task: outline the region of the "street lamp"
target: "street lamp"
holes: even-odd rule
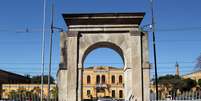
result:
[[[154,4],[153,0],[150,0],[151,5],[151,9],[152,21],[152,37],[153,41],[152,39],[153,44],[154,58],[154,63],[155,75],[155,79],[156,93],[156,100],[158,100],[158,79],[157,66],[156,50],[156,46],[155,35],[155,25],[154,12],[154,6],[153,8]]]

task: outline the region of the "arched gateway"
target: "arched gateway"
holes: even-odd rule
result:
[[[68,27],[68,32],[62,32],[60,41],[61,55],[61,63],[58,72],[57,76],[59,92],[59,101],[82,101],[82,78],[83,62],[87,54],[91,51],[96,48],[103,47],[111,48],[118,52],[122,58],[124,62],[124,91],[125,91],[124,95],[126,101],[149,101],[149,75],[148,42],[148,37],[147,33],[140,32],[139,26],[144,16],[144,13],[100,13],[96,14],[64,14],[63,16],[66,23]]]

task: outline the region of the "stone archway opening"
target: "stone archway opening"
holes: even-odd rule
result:
[[[91,46],[86,50],[84,55],[83,56],[82,64],[83,68],[83,72],[82,81],[83,79],[82,86],[82,100],[89,100],[106,99],[110,99],[123,100],[124,98],[123,94],[124,92],[123,72],[124,64],[124,56],[122,51],[121,48],[116,45],[112,43],[106,42],[100,42]]]
[[[109,66],[113,67],[122,68],[124,67],[124,62],[121,56],[114,50],[110,48],[96,48],[87,55],[83,62],[83,67],[85,68],[97,66]]]
[[[107,55],[112,55],[110,54],[116,55],[116,58],[119,58],[119,64],[122,64],[121,68],[122,67],[124,67],[125,63],[124,55],[122,49],[120,47],[113,43],[109,42],[98,42],[88,47],[84,53],[83,57],[82,58],[82,66],[85,67],[85,64],[83,64],[87,61],[84,61],[88,58],[86,57],[92,54],[90,53],[94,54],[92,53],[98,51],[96,50],[100,51],[111,52]],[[106,54],[102,53],[102,56]],[[106,56],[104,57],[108,57],[110,56]]]

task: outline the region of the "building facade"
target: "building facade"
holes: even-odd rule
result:
[[[115,99],[124,99],[124,91],[123,68],[107,67],[103,67],[99,66],[101,67],[94,67],[84,68],[83,75],[83,85],[82,89],[83,89],[82,93],[83,99],[94,99],[107,97]]]
[[[201,70],[200,70],[187,74],[183,75],[182,77],[185,79],[189,78],[197,81],[200,79],[201,79]]]
[[[11,93],[14,92],[19,92],[20,90],[23,91],[29,91],[29,92],[31,91],[32,93],[37,95],[40,96],[41,88],[41,84],[2,84],[2,88],[3,90],[2,95],[2,99],[8,99]],[[48,85],[46,84],[44,84],[43,89],[44,98],[46,98],[48,94]],[[51,84],[50,86],[50,90],[51,90],[55,89],[56,85],[55,84]],[[30,95],[25,95],[28,96],[32,96]]]
[[[2,90],[2,85],[5,84],[21,84],[30,83],[30,78],[24,76],[14,73],[3,70],[0,69],[0,100],[2,98],[3,88]]]

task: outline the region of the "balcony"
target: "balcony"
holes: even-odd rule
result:
[[[106,84],[96,84],[96,88],[107,88],[109,86]]]

